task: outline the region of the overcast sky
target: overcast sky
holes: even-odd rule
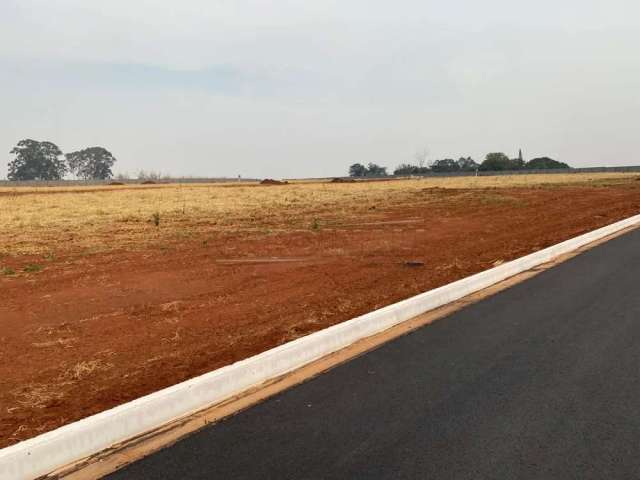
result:
[[[375,162],[391,168],[412,160],[417,149],[429,148],[431,159],[471,155],[480,161],[488,151],[503,151],[514,157],[522,147],[525,158],[547,155],[577,166],[640,164],[636,157],[640,108],[640,2],[629,0],[540,0],[533,2],[458,0],[270,0],[0,0],[0,149],[7,161],[0,161],[0,178],[5,178],[10,149],[22,138],[52,141],[67,152],[89,146],[105,146],[119,159],[115,171],[156,170],[175,175],[216,176],[295,177],[342,175],[353,162]]]

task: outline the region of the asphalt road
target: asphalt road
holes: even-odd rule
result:
[[[390,343],[216,425],[203,430],[108,477],[112,479],[355,479],[363,478],[512,479],[613,479],[640,478],[640,230],[613,240],[492,297]]]

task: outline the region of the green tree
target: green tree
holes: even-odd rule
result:
[[[411,175],[415,173],[415,171],[418,167],[408,164],[401,164],[394,170],[393,174],[396,175],[402,176],[403,175]]]
[[[422,166],[407,164],[402,163],[394,170],[393,174],[398,176],[409,175],[417,175],[429,173],[430,169],[426,166]]]
[[[518,158],[514,159],[511,160],[511,169],[516,170],[524,169],[526,164],[520,155]]]
[[[507,155],[503,153],[488,153],[484,161],[480,166],[480,170],[487,171],[497,171],[510,170],[514,169],[514,165]]]
[[[366,175],[367,176],[378,177],[382,177],[387,176],[387,171],[386,167],[382,167],[374,163],[369,163],[366,170],[367,170]]]
[[[359,163],[354,163],[356,164],[352,164],[349,168],[349,176],[354,177],[363,177],[367,175],[367,168],[363,165]]]
[[[571,168],[567,163],[561,162],[555,160],[548,157],[542,157],[533,159],[526,163],[525,168],[528,169],[567,169]]]
[[[9,152],[16,156],[8,165],[8,178],[15,181],[20,180],[58,180],[63,178],[67,169],[61,150],[54,144],[46,141],[42,142],[30,139],[26,139],[21,141]]]
[[[459,170],[459,165],[455,160],[451,159],[442,159],[434,161],[431,165],[431,170],[434,172],[454,172]]]
[[[85,179],[107,179],[113,176],[111,168],[117,161],[109,151],[102,147],[92,147],[66,154],[69,170],[80,178]]]
[[[470,157],[465,158],[461,156],[457,162],[458,166],[461,171],[475,171],[479,168],[479,164],[476,162]]]

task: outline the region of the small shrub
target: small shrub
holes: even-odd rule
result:
[[[16,273],[14,269],[10,267],[3,267],[1,270],[2,274],[8,276],[15,275]]]
[[[152,220],[155,226],[158,227],[160,223],[160,214],[157,212],[156,212],[152,214]]]
[[[320,228],[320,223],[318,219],[316,219],[318,218],[314,219],[311,225],[311,229],[315,231],[319,230]]]
[[[29,273],[34,273],[39,272],[42,270],[42,266],[38,264],[29,264],[24,268],[24,272]]]

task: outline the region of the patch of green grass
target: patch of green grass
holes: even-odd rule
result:
[[[34,273],[39,272],[44,268],[40,265],[38,264],[29,264],[24,268],[24,272],[29,273]]]
[[[10,267],[3,267],[0,271],[1,271],[3,275],[10,276],[15,275],[16,273],[14,269]]]

